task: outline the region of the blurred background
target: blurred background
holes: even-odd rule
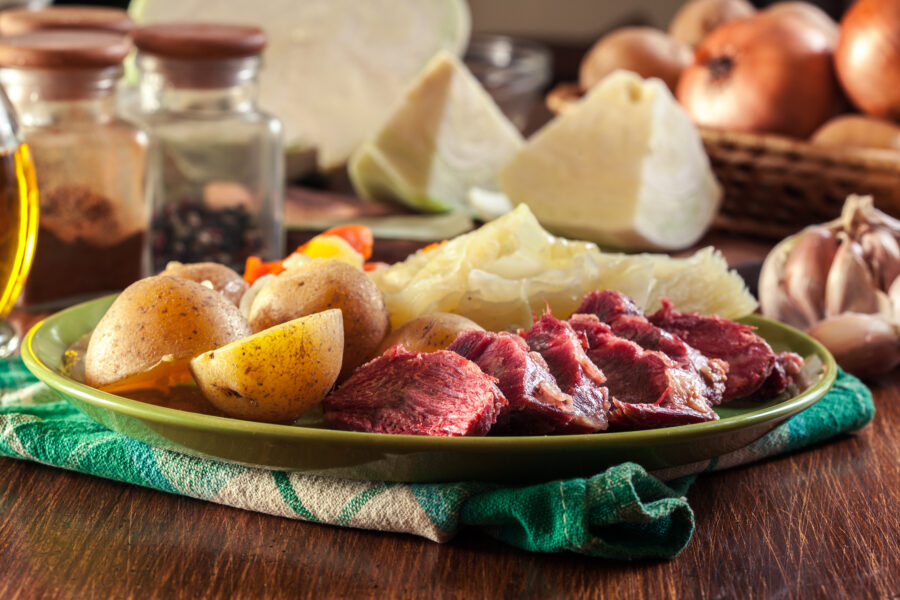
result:
[[[472,16],[473,31],[479,33],[494,33],[520,36],[543,42],[552,50],[554,57],[553,82],[577,79],[577,69],[585,50],[604,33],[625,25],[648,25],[664,29],[680,6],[684,4],[684,0],[631,0],[627,2],[604,2],[596,0],[555,0],[551,3],[546,0],[469,0]],[[837,20],[850,4],[852,0],[811,0]],[[55,5],[98,5],[127,8],[129,0],[56,0]],[[761,8],[772,4],[775,0],[753,0],[753,4]]]
[[[584,52],[603,34],[625,25],[648,25],[665,30],[678,8],[684,4],[685,0],[632,0],[628,2],[603,2],[596,0],[556,0],[551,3],[544,0],[470,0],[474,32],[498,33],[525,37],[543,42],[550,47],[554,55],[554,81],[577,80],[577,69]],[[811,3],[819,6],[837,20],[850,4],[852,0],[812,0]],[[775,3],[771,1],[752,0],[753,4],[761,8]]]

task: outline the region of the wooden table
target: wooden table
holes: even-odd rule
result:
[[[558,598],[900,598],[900,372],[871,382],[878,412],[874,423],[856,436],[846,436],[796,454],[701,477],[687,495],[698,521],[694,537],[682,555],[670,561],[615,562],[571,554],[537,555],[510,548],[475,530],[465,530],[444,546],[411,536],[342,529],[253,513],[25,462],[0,459],[0,598],[295,598],[299,597]],[[759,243],[714,236],[734,265],[760,255]]]

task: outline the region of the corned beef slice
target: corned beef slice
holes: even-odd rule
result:
[[[546,363],[540,355],[530,351],[522,338],[513,334],[472,330],[461,333],[448,348],[475,363],[485,372],[498,380],[498,386],[510,404],[504,408],[491,433],[512,434],[544,434],[567,430],[566,426],[576,416],[572,396],[561,391],[549,371]]]
[[[576,314],[569,319],[570,326],[587,340],[589,358],[605,373],[613,404],[609,418],[611,427],[627,429],[642,429],[713,420],[718,418],[705,399],[703,386],[694,372],[683,368],[663,353],[645,349],[634,342],[615,335],[608,324],[600,322],[596,315]]]
[[[324,418],[327,424],[338,429],[383,433],[441,436],[485,435],[494,423],[500,410],[508,403],[492,377],[486,374],[475,364],[456,353],[444,350],[428,354],[409,352],[398,345],[359,368],[342,385],[323,400]]]
[[[758,391],[773,373],[778,358],[766,341],[754,332],[753,327],[731,321],[715,315],[709,316],[675,311],[669,299],[663,299],[663,305],[661,309],[649,317],[652,323],[677,335],[706,356],[725,360],[729,365],[724,400],[747,397]],[[790,379],[776,372],[773,380],[766,388],[766,393],[771,397],[783,392]],[[789,372],[800,372],[796,364],[799,357],[795,355],[782,361],[786,376]]]
[[[707,421],[711,420],[708,413],[696,411],[686,406],[666,406],[651,404],[633,404],[621,402],[613,398],[613,408],[610,414],[611,426],[623,429],[639,430],[683,425]]]
[[[775,397],[784,391],[793,380],[802,370],[804,363],[803,359],[798,354],[791,352],[777,353],[774,366],[769,376],[757,391],[752,394],[751,398],[760,401],[767,400]]]
[[[592,314],[609,325],[615,335],[632,341],[647,350],[659,351],[663,353],[684,369],[695,372],[700,379],[699,385],[703,385],[703,393],[709,405],[717,405],[722,401],[728,369],[728,363],[720,359],[707,357],[680,338],[650,322],[637,305],[629,298],[620,292],[609,290],[598,290],[587,294],[575,314]]]
[[[575,310],[573,314],[592,314],[597,316],[600,321],[609,323],[622,316],[644,316],[643,311],[636,305],[632,299],[618,291],[608,290],[595,290],[585,295],[579,308]]]
[[[566,427],[567,433],[598,431],[606,429],[608,424],[609,394],[604,384],[606,379],[603,374],[586,354],[581,340],[569,324],[554,317],[548,313],[542,316],[523,336],[529,347],[542,356],[561,390],[572,397],[575,416]]]

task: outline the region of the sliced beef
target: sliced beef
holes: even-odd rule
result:
[[[633,404],[621,402],[614,398],[610,418],[611,426],[621,429],[639,430],[684,425],[708,421],[712,420],[708,412],[697,411],[687,406],[665,406],[653,404]]]
[[[608,290],[595,290],[585,295],[579,308],[575,310],[573,314],[592,314],[597,316],[600,321],[608,323],[622,316],[644,316],[643,311],[632,299],[618,291]]]
[[[644,349],[662,352],[685,370],[696,373],[708,404],[712,406],[718,404],[722,401],[726,386],[728,363],[720,359],[709,358],[672,333],[650,322],[638,306],[629,298],[620,292],[611,290],[597,290],[586,295],[576,314],[592,314],[597,316],[599,320],[608,324],[615,335],[633,341]]]
[[[706,401],[703,384],[692,370],[683,368],[662,352],[645,349],[633,341],[617,336],[608,324],[600,322],[596,315],[575,314],[568,320],[573,329],[584,337],[588,346],[587,356],[606,374],[608,391],[613,398],[613,406],[609,415],[610,427],[622,429],[640,429],[678,425],[693,422],[714,420],[719,418]]]
[[[572,397],[561,390],[550,373],[547,364],[539,354],[530,351],[522,338],[513,334],[470,330],[460,334],[448,348],[475,363],[485,372],[498,380],[498,386],[510,404],[501,413],[491,433],[519,435],[545,434],[559,432],[572,432],[571,422],[577,415]]]
[[[542,356],[561,390],[572,397],[572,407],[575,415],[564,430],[568,433],[598,431],[608,428],[609,394],[604,384],[606,380],[603,373],[587,356],[582,341],[569,324],[545,313],[523,336],[530,349]]]
[[[804,364],[802,357],[795,353],[791,352],[777,353],[774,366],[770,374],[759,388],[751,396],[752,399],[761,401],[771,399],[777,396],[786,390],[788,386],[800,373]]]
[[[484,373],[477,365],[454,352],[444,350],[428,354],[411,352],[398,345],[361,367],[336,390],[323,400],[324,417],[326,424],[339,429],[383,433],[440,436],[486,435],[507,401],[491,376]]]
[[[761,388],[776,367],[777,357],[766,341],[754,332],[754,328],[715,315],[709,316],[675,311],[669,299],[663,299],[663,307],[648,318],[652,323],[676,335],[708,357],[723,359],[729,364],[724,400],[751,396]],[[780,380],[786,387],[787,381],[777,375],[768,393],[780,393],[785,387],[778,389]]]

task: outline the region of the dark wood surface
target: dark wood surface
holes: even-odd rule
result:
[[[588,558],[572,554],[534,555],[508,547],[477,530],[465,530],[444,546],[411,536],[342,529],[253,513],[30,463],[0,457],[0,598],[296,598],[301,597],[566,598],[900,598],[900,373],[871,382],[877,408],[876,421],[865,430],[792,455],[702,477],[687,494],[697,518],[696,534],[685,551],[674,560],[627,563]],[[717,235],[707,239],[724,247],[733,265],[759,256],[762,245]],[[19,315],[20,325],[37,317]]]

